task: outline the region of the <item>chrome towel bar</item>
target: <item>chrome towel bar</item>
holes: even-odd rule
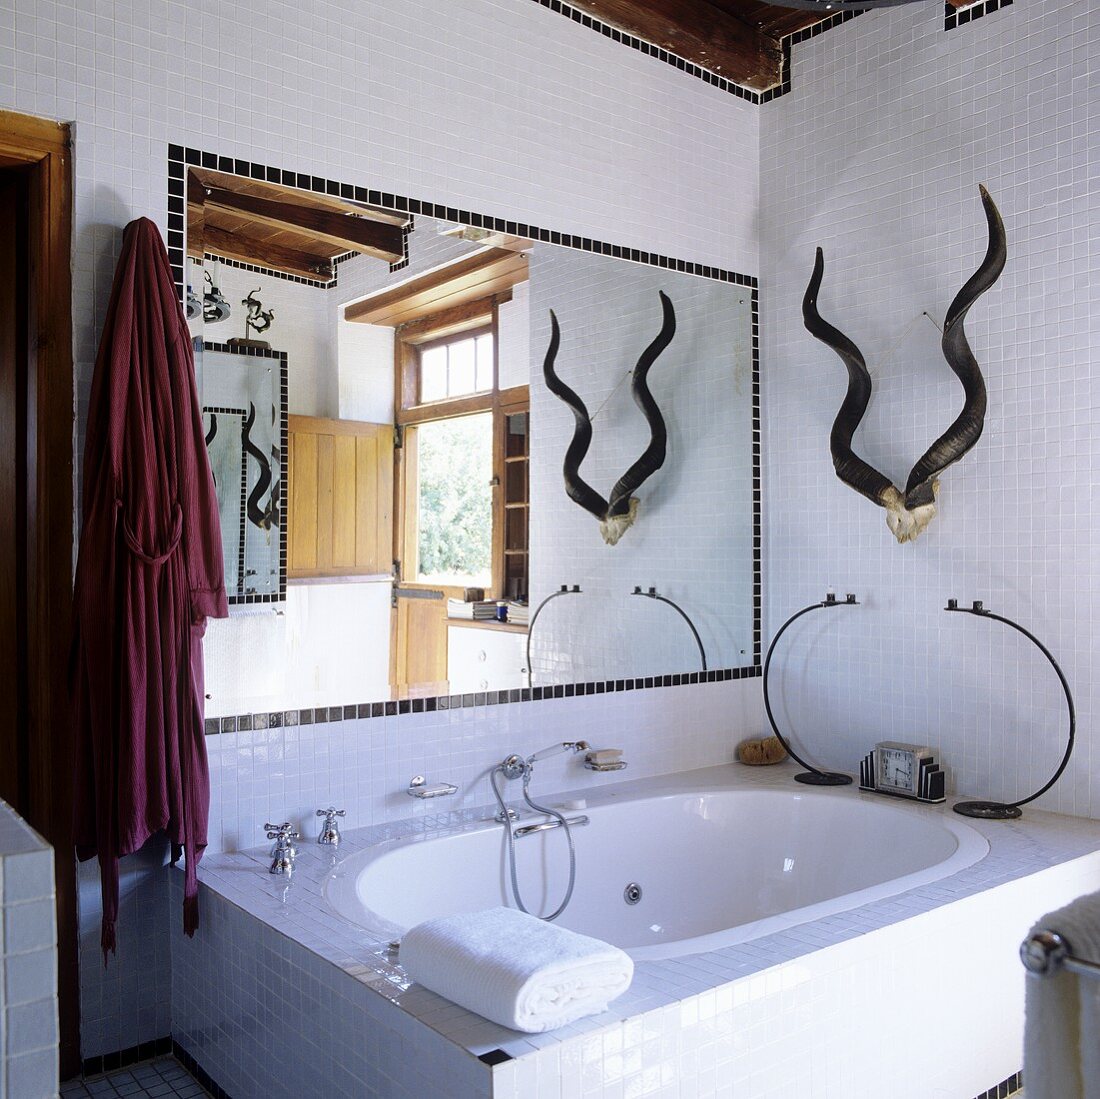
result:
[[[1041,976],[1047,976],[1061,969],[1087,975],[1100,976],[1100,964],[1075,957],[1070,951],[1069,945],[1061,935],[1054,931],[1043,929],[1030,936],[1020,945],[1020,955],[1022,963],[1029,972]]]
[[[513,835],[517,839],[524,836],[547,830],[561,827],[561,823],[557,818],[535,824],[525,825],[515,828]],[[581,815],[565,819],[570,826],[580,826],[589,824],[588,816]]]

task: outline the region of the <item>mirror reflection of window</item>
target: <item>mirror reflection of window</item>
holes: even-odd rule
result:
[[[493,418],[491,412],[429,421],[416,428],[415,441],[417,452],[416,520],[417,528],[417,581],[421,583],[488,588],[492,583],[492,466]]]
[[[427,403],[489,391],[493,389],[493,368],[494,340],[491,331],[479,335],[439,341],[420,348],[419,385],[420,403]]]

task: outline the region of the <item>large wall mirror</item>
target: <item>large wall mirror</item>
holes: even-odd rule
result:
[[[245,595],[228,620],[210,622],[207,635],[207,716],[338,706],[440,695],[470,696],[581,682],[609,684],[752,666],[758,658],[758,587],[753,290],[742,279],[643,256],[610,255],[587,241],[575,248],[523,235],[523,226],[474,227],[457,217],[413,216],[357,200],[351,188],[286,185],[286,174],[225,171],[218,163],[186,167],[187,293],[210,451],[221,507],[227,581]],[[592,499],[614,512],[620,485],[628,484],[633,522],[609,538]],[[245,386],[257,363],[270,371],[263,400]],[[551,344],[554,387],[543,373]]]

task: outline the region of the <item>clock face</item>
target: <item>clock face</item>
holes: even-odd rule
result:
[[[880,747],[879,751],[877,784],[880,788],[897,790],[911,793],[915,792],[917,767],[914,755],[911,751],[896,748]]]

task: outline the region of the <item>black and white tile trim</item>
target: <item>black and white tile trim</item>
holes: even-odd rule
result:
[[[338,286],[338,265],[359,254],[354,252],[347,252],[332,258],[334,274],[332,279],[326,281],[311,279],[266,267],[234,260],[212,253],[204,253],[202,261],[191,261],[199,266],[208,261],[216,262],[220,265],[262,275],[320,289],[331,289]],[[403,262],[407,262],[407,257]]]
[[[1013,0],[981,0],[967,7],[957,8],[949,3],[945,3],[945,31],[950,31],[1012,4]]]
[[[759,294],[757,277],[517,222],[247,162],[173,144],[168,145],[169,222],[168,251],[181,301],[183,296],[185,188],[187,166],[198,166],[324,193],[409,214],[426,216],[683,273],[745,287],[751,292],[752,369],[753,621],[753,650],[751,666],[682,674],[422,698],[206,719],[207,735],[282,725],[315,723],[585,695],[758,677],[761,673],[762,599],[761,448]],[[262,603],[280,601],[273,596],[231,597],[230,602]],[[285,586],[286,532],[284,523],[280,561]],[[282,393],[286,399],[286,358],[283,354]],[[288,453],[284,419],[283,455]],[[225,345],[215,345],[218,350],[237,351]]]
[[[178,292],[183,299],[184,235],[186,170],[190,166],[204,167],[249,178],[266,180],[385,208],[404,214],[425,216],[652,266],[751,288],[757,288],[757,277],[637,249],[629,248],[575,235],[545,229],[526,223],[498,218],[461,209],[270,167],[170,144],[168,148],[168,252]]]
[[[1008,1077],[1003,1081],[975,1097],[975,1099],[1006,1099],[1011,1096],[1017,1095],[1023,1088],[1022,1072],[1017,1072]]]
[[[208,718],[205,722],[205,735],[244,732],[252,730],[388,717],[392,716],[554,699],[590,696],[616,692],[703,684],[759,677],[761,670],[758,663],[751,666],[639,678],[552,685],[537,687],[362,703]]]
[[[559,0],[533,0],[538,4],[610,39],[661,61],[736,97],[757,105],[769,102],[791,91],[791,51],[793,46],[823,33],[862,14],[863,10],[846,10],[837,12],[812,26],[780,38],[781,60],[781,77],[779,83],[763,92],[747,88],[697,64],[609,25]],[[945,2],[945,31],[949,31],[1010,4],[1014,0],[979,0],[971,6],[959,9]]]
[[[860,10],[848,10],[837,13],[808,28],[782,37],[779,42],[782,53],[780,82],[772,88],[762,91],[747,88],[678,55],[609,25],[559,0],[533,0],[540,5],[621,44],[655,58],[740,99],[756,104],[766,103],[790,91],[791,47],[862,14]]]

